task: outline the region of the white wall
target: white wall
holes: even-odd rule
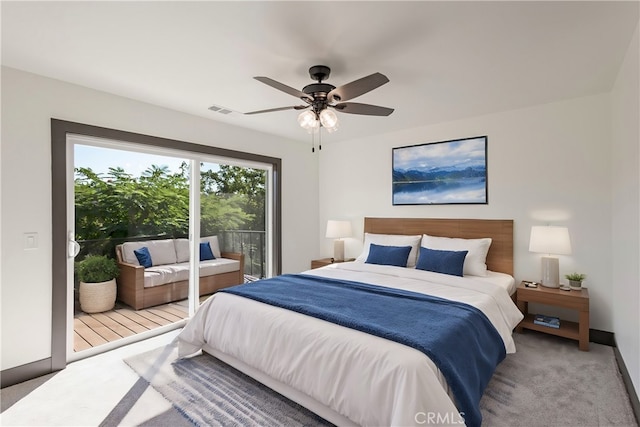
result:
[[[51,357],[51,300],[52,296],[51,253],[51,190],[50,119],[54,118],[265,155],[282,158],[282,210],[283,272],[296,272],[306,269],[319,244],[317,235],[318,211],[317,155],[311,153],[307,144],[287,140],[166,109],[74,85],[3,67],[2,72],[2,112],[1,201],[2,205],[1,278],[1,302],[2,370]],[[24,232],[38,232],[39,248],[35,250],[24,250]]]
[[[351,219],[358,237],[347,241],[346,256],[356,257],[361,250],[363,216],[483,218],[514,219],[515,276],[517,280],[540,278],[540,255],[527,252],[531,225],[550,224],[568,226],[573,246],[573,255],[560,257],[561,275],[576,270],[587,274],[591,301],[591,328],[613,331],[611,283],[611,138],[609,96],[605,94],[402,131],[359,140],[324,145],[320,163],[320,237],[319,255],[331,256],[331,240],[322,238],[327,219]],[[488,184],[489,204],[482,205],[393,206],[391,199],[392,147],[447,140],[480,135],[488,135]]]
[[[613,149],[612,153],[612,213],[613,267],[612,275],[613,301],[616,309],[613,313],[614,329],[618,345],[636,390],[640,391],[640,217],[640,132],[639,125],[640,109],[639,105],[640,91],[639,77],[640,73],[640,49],[638,27],[635,32],[611,95]]]

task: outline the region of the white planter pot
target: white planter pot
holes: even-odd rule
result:
[[[573,290],[581,290],[582,288],[582,282],[580,281],[575,281],[569,280],[570,289]]]
[[[90,283],[80,282],[79,295],[81,310],[87,313],[97,313],[107,311],[113,309],[115,304],[117,290],[115,278],[106,282],[94,283]]]

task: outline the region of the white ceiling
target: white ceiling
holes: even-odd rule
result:
[[[296,123],[297,112],[292,110],[251,116],[234,113],[225,116],[208,110],[213,103],[240,112],[301,104],[299,100],[254,80],[252,76],[266,76],[298,89],[312,82],[307,71],[311,65],[329,65],[333,70],[327,82],[337,86],[378,71],[390,78],[391,82],[353,101],[396,108],[389,118],[339,114],[340,130],[323,138],[324,142],[339,141],[609,91],[613,84],[638,21],[638,2],[548,2],[325,2],[2,2],[2,64],[180,111],[305,142],[310,138]]]

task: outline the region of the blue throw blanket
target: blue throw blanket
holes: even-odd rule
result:
[[[331,279],[309,275],[284,275],[220,290],[321,319],[410,346],[426,354],[442,372],[450,387],[467,426],[480,426],[482,419],[479,404],[482,394],[496,367],[505,357],[505,349],[501,337],[486,316],[479,310],[469,305],[418,293],[356,282]]]

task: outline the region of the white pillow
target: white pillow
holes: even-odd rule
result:
[[[173,239],[164,239],[162,240],[155,240],[132,242],[125,242],[122,247],[122,253],[124,262],[135,265],[140,265],[133,251],[147,246],[153,266],[169,264],[176,264],[176,252]]]
[[[431,249],[455,251],[462,251],[467,250],[468,252],[465,258],[463,269],[463,275],[486,276],[487,274],[486,257],[492,241],[491,238],[470,239],[439,237],[431,236],[425,234],[422,238],[421,246]]]
[[[210,244],[211,249],[215,258],[221,258],[221,253],[219,245],[218,237],[216,236],[210,236],[206,237],[202,237],[199,241],[203,243],[205,242],[209,242]]]
[[[385,246],[412,246],[407,261],[407,267],[414,268],[416,264],[417,258],[421,237],[420,235],[393,235],[379,234],[365,233],[364,245],[363,252],[355,260],[359,262],[364,262],[368,259],[370,244],[375,244]]]
[[[147,246],[147,242],[141,241],[143,242],[127,242],[123,243],[122,248],[122,256],[125,263],[136,265],[140,265],[138,260],[134,253],[134,251],[139,249],[145,246]]]
[[[146,241],[144,246],[147,246],[151,257],[153,266],[172,264],[176,264],[177,260],[174,239],[163,239],[161,240],[154,240]]]
[[[190,253],[189,240],[186,238],[179,238],[175,240],[175,248],[176,252],[177,262],[180,263],[188,262],[190,257]]]

